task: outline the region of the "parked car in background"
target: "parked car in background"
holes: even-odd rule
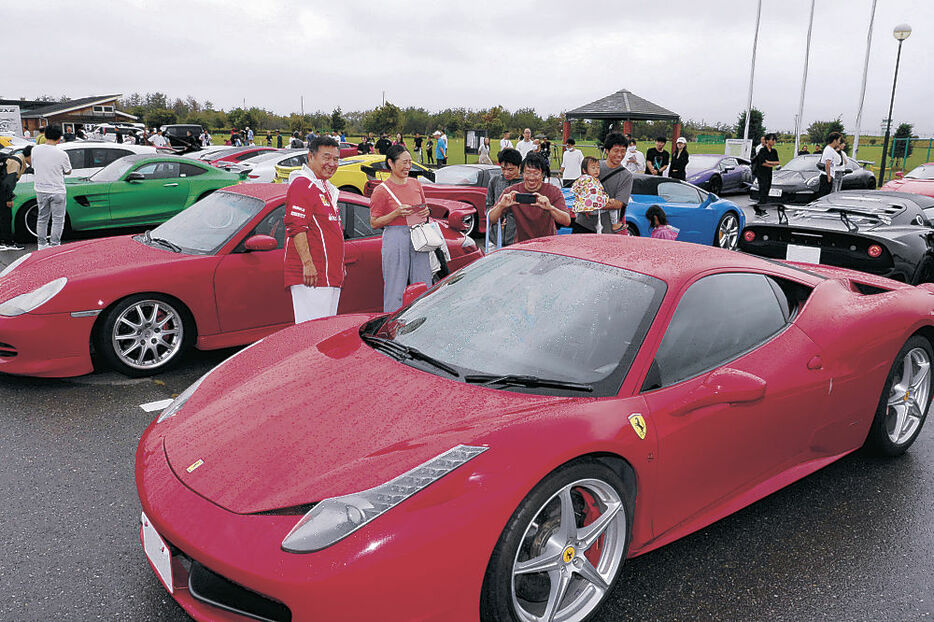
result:
[[[79,231],[160,224],[198,200],[219,189],[240,183],[246,176],[221,170],[205,163],[177,156],[142,154],[136,154],[117,159],[88,178],[74,178],[66,180],[66,231]],[[14,234],[21,241],[35,240],[38,209],[36,195],[32,182],[21,183],[17,187],[12,209]]]
[[[353,157],[359,155],[356,144],[347,142],[339,142],[339,158],[348,158]]]
[[[0,373],[53,377],[81,375],[92,371],[91,347],[111,367],[129,376],[145,376],[165,370],[193,347],[208,350],[248,344],[294,322],[290,292],[283,286],[285,185],[243,184],[209,195],[146,234],[75,242],[22,257],[0,275]],[[341,292],[339,313],[374,312],[382,310],[381,234],[369,227],[369,199],[344,193],[338,201],[345,233],[347,278]],[[439,222],[450,253],[449,269],[456,270],[483,255],[472,241]],[[225,174],[215,169],[202,176]]]
[[[646,210],[653,205],[659,205],[665,212],[670,225],[679,229],[677,240],[717,246],[728,249],[736,249],[740,232],[745,223],[744,211],[735,203],[681,180],[635,173],[630,201],[626,209],[626,222],[631,235],[648,237],[651,233],[650,224],[645,215]]]
[[[894,191],[912,193],[924,195],[930,197],[934,197],[934,163],[927,163],[916,167],[907,173],[895,172],[897,178],[889,181],[882,186],[882,190]]]
[[[773,179],[770,192],[773,202],[792,203],[806,203],[814,199],[818,190],[820,173],[818,169],[820,154],[799,155],[773,171]],[[846,156],[845,174],[842,184],[842,190],[875,189],[876,179],[872,172],[865,169],[855,160]],[[757,180],[753,179],[750,189],[750,193],[758,193],[759,186]]]
[[[197,124],[172,124],[160,126],[160,129],[164,132],[164,136],[169,140],[170,146],[181,152],[185,152],[198,151],[201,147],[199,137],[203,131],[202,125]]]
[[[227,165],[241,163],[271,152],[277,152],[278,150],[272,147],[258,146],[249,146],[245,147],[227,147],[223,149],[211,152],[204,157],[203,161],[207,162],[214,166],[223,167]]]
[[[153,146],[104,142],[78,141],[59,143],[59,147],[67,154],[72,167],[72,172],[65,178],[86,178],[96,173],[106,166],[119,159],[129,155],[139,154],[156,155],[159,151]],[[31,173],[20,177],[20,183],[34,181]]]
[[[391,315],[338,316],[287,328],[216,367],[177,397],[144,431],[136,455],[136,484],[142,508],[140,539],[157,581],[195,619],[371,620],[378,601],[380,622],[439,621],[577,621],[620,617],[599,608],[625,574],[624,594],[639,579],[626,561],[696,532],[864,447],[885,457],[905,453],[921,432],[932,398],[932,287],[917,288],[842,269],[803,269],[721,249],[622,236],[561,236],[532,240],[491,254],[454,275]],[[731,519],[730,529],[754,530],[768,508]],[[677,592],[688,577],[652,575],[653,588]],[[896,483],[907,498],[917,499],[923,484],[908,477]],[[922,468],[928,447],[917,454],[912,473]],[[845,464],[822,478],[848,477]],[[849,467],[893,469],[871,461]],[[874,296],[854,284],[886,289]]]
[[[251,183],[274,183],[276,176],[276,167],[281,166],[285,167],[300,166],[307,161],[308,151],[304,149],[283,149],[263,153],[248,159],[240,165],[247,171],[247,181]]]
[[[912,284],[934,282],[934,198],[901,192],[856,190],[836,192],[801,207],[789,208],[787,219],[779,220],[779,215],[760,218],[746,226],[741,235],[740,250],[765,257],[847,268],[861,271]]]
[[[342,191],[365,195],[366,184],[371,179],[377,179],[382,180],[388,178],[389,174],[385,164],[385,156],[377,154],[358,155],[341,159],[338,170],[330,181]],[[287,165],[276,166],[276,183],[290,182],[302,167],[306,159],[296,160]],[[430,169],[413,162],[411,175],[421,178],[432,177],[433,173]],[[360,168],[364,166],[370,167],[376,172],[369,175]]]
[[[752,175],[749,161],[738,157],[714,154],[691,154],[686,169],[686,181],[715,194],[747,191],[752,183]]]

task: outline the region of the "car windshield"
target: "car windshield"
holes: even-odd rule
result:
[[[819,153],[818,155],[802,156],[795,157],[782,167],[782,170],[787,171],[800,172],[817,173],[816,167],[820,157]]]
[[[906,178],[926,180],[934,180],[934,165],[923,165],[915,168],[905,175]]]
[[[216,192],[193,204],[152,231],[151,238],[165,240],[178,247],[187,254],[206,255],[214,254],[264,208],[264,201],[256,198],[229,192]]]
[[[441,283],[431,292],[388,318],[378,333],[464,371],[463,375],[526,375],[594,386],[591,396],[616,394],[650,326],[667,287],[660,280],[613,266],[555,254],[504,249],[468,266]],[[566,389],[511,388],[509,390],[569,394]]]
[[[89,177],[90,180],[96,182],[111,182],[118,181],[138,160],[137,158],[127,157],[115,160],[100,170]]]
[[[479,182],[480,170],[472,167],[457,167],[453,166],[438,169],[435,173],[435,183],[445,185],[475,185]]]
[[[716,167],[723,156],[713,155],[699,154],[701,155],[690,155],[686,170],[704,170]]]

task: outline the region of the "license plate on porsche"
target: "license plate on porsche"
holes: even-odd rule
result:
[[[171,559],[171,554],[168,546],[152,525],[145,513],[141,513],[144,552],[155,569],[161,580],[170,593],[174,593]]]
[[[786,260],[807,263],[820,264],[821,250],[819,247],[813,247],[788,244],[786,250]]]
[[[782,189],[780,188],[770,188],[768,195],[768,196],[773,197],[781,197],[782,195]]]

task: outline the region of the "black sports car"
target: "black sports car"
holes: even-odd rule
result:
[[[807,203],[815,198],[819,185],[820,172],[818,168],[821,154],[799,155],[774,171],[770,195],[771,203]],[[858,162],[846,156],[845,174],[842,184],[842,190],[871,189],[876,188],[876,179],[872,172],[862,168]],[[757,197],[759,189],[757,180],[753,180],[749,193]]]
[[[747,224],[740,237],[739,250],[769,258],[850,268],[913,284],[934,281],[934,198],[908,193],[858,190],[833,193],[805,206],[790,208],[779,206],[776,223],[774,216],[756,220]]]

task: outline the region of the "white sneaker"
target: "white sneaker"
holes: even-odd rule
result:
[[[0,243],[0,252],[5,251],[19,251],[24,250],[24,247],[18,245],[14,243],[9,244],[5,243]]]
[[[0,243],[0,252],[6,251],[13,250],[10,246],[4,243]]]
[[[38,244],[37,249],[38,250],[42,250],[49,247],[49,245],[47,244]]]

